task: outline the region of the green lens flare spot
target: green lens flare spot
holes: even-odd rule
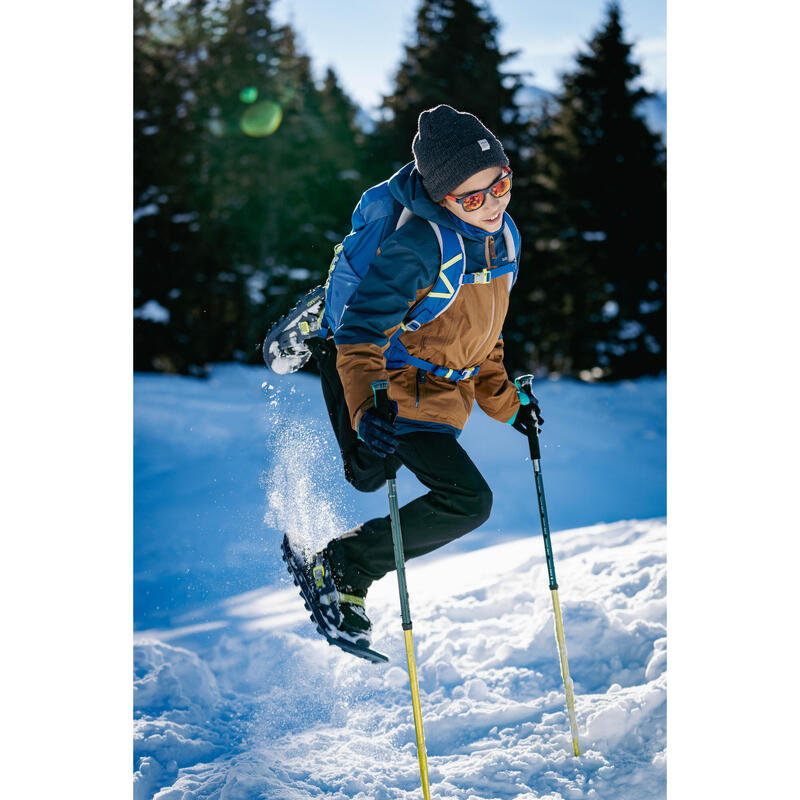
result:
[[[261,101],[249,107],[242,116],[240,122],[240,127],[246,135],[257,138],[262,138],[273,134],[281,124],[283,114],[281,106],[271,101]]]
[[[254,87],[249,87],[240,91],[239,98],[243,103],[250,104],[254,103],[258,97],[258,89]]]

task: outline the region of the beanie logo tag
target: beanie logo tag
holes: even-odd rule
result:
[[[490,145],[486,139],[481,139],[477,141],[480,146],[482,151],[486,151],[490,149]]]

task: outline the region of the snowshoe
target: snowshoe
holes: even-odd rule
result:
[[[364,610],[363,597],[339,592],[335,586],[327,559],[322,552],[317,554],[312,562],[306,562],[298,558],[292,550],[288,539],[285,535],[282,544],[282,557],[292,578],[299,589],[306,608],[309,612],[318,632],[326,638],[328,642],[355,656],[377,663],[389,661],[388,657],[369,648],[371,626]]]
[[[282,375],[293,373],[302,368],[312,355],[304,341],[317,335],[324,311],[325,286],[318,286],[301,299],[296,306],[276,323],[267,334],[263,346],[263,355],[266,365],[275,372]]]

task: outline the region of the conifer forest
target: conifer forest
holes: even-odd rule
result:
[[[420,111],[443,102],[477,116],[501,139],[515,174],[510,211],[522,235],[522,262],[503,333],[507,371],[610,381],[662,373],[666,368],[666,145],[661,134],[649,128],[640,109],[650,95],[643,87],[618,3],[610,2],[599,20],[587,20],[585,41],[554,94],[533,103],[527,90],[536,77],[506,68],[515,53],[499,49],[499,24],[488,3],[475,0],[418,0],[413,29],[394,74],[391,91],[371,118],[348,96],[332,68],[320,79],[291,26],[273,21],[270,0],[134,0],[134,368],[203,376],[207,364],[224,361],[259,363],[264,332],[308,290],[325,280],[335,247],[350,231],[350,216],[362,193],[412,159],[411,144]]]

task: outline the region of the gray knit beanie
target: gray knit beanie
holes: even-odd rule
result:
[[[438,203],[450,192],[477,172],[495,166],[508,166],[509,162],[499,141],[478,118],[469,113],[457,111],[449,105],[442,104],[424,111],[418,117],[418,130],[412,144],[416,167],[422,178],[423,185],[432,200]]]

